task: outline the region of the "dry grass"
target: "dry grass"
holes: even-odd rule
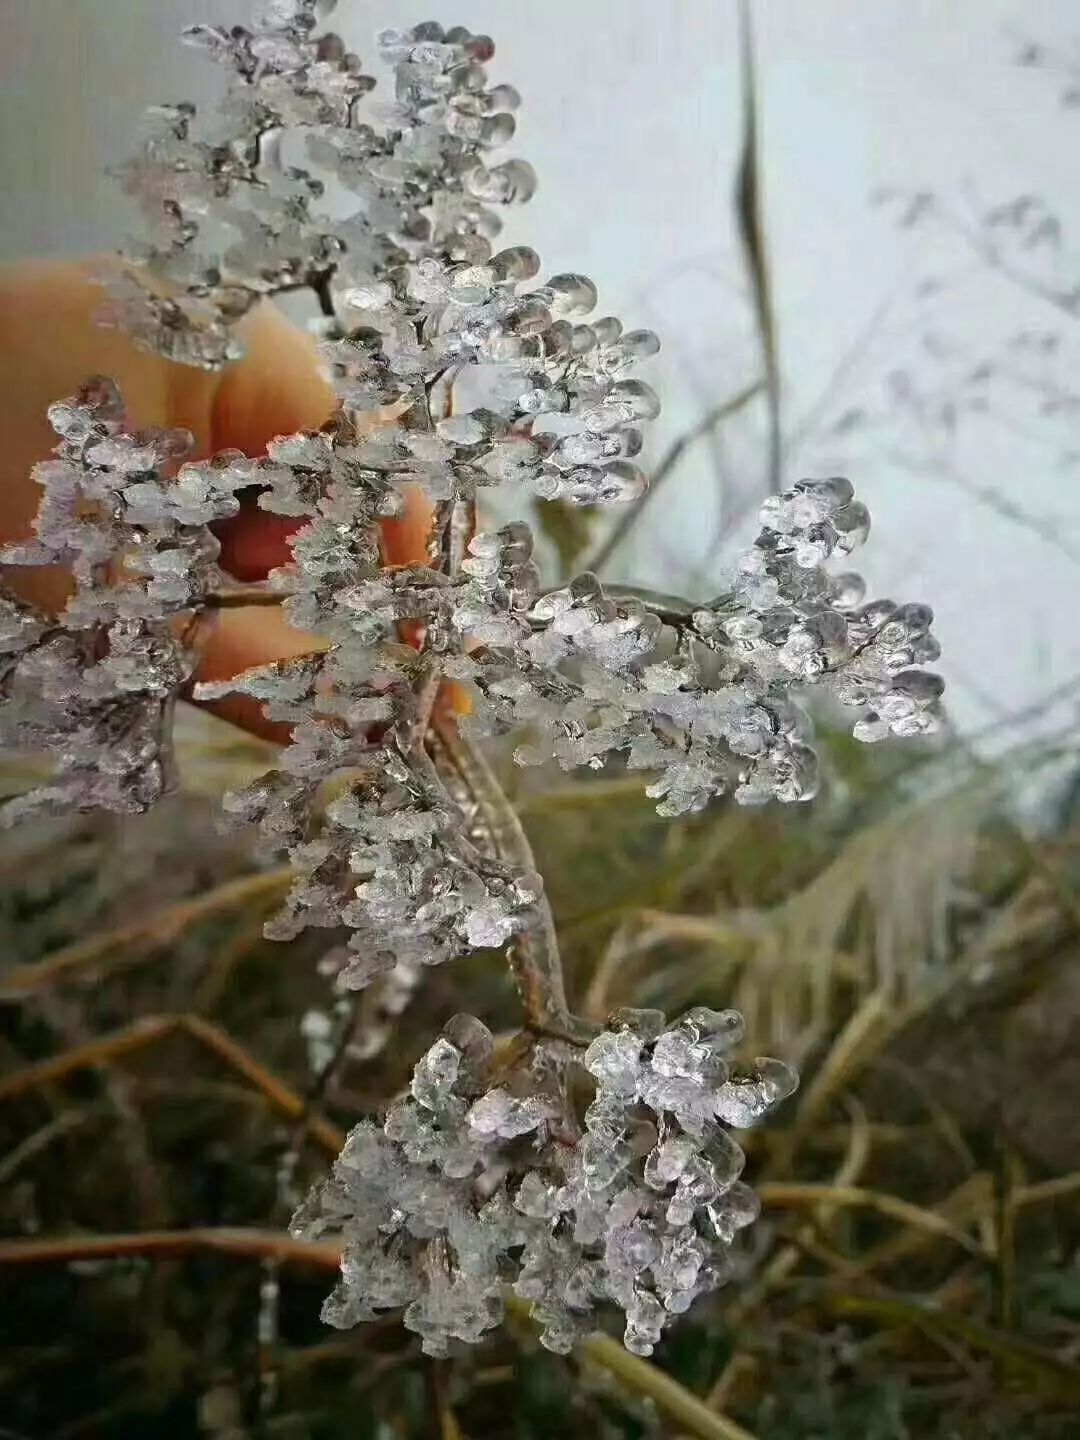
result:
[[[277,1164],[300,1119],[310,1137],[301,1179],[317,1176],[345,1126],[399,1086],[429,1031],[459,1007],[512,1026],[514,1005],[501,965],[482,956],[436,973],[380,1058],[351,1058],[317,1114],[304,1099],[311,1077],[298,1017],[326,1001],[314,944],[266,945],[257,924],[284,877],[251,871],[235,841],[214,839],[212,794],[257,759],[215,727],[197,734],[188,753],[191,794],[138,828],[99,820],[56,823],[19,837],[5,859],[0,920],[8,946],[2,1098],[9,1151],[0,1162],[0,1263],[17,1261],[0,1368],[0,1409],[16,1433],[116,1437],[212,1434],[423,1437],[437,1424],[462,1436],[694,1434],[756,1440],[1067,1437],[1080,1381],[1080,1282],[1071,1257],[1080,1235],[1080,1166],[1061,1158],[1034,1152],[985,1105],[974,1120],[962,1101],[977,1077],[925,1082],[963,1027],[986,1036],[990,1074],[1008,1026],[1077,960],[1071,867],[1080,855],[1069,814],[1019,846],[1002,802],[1012,775],[921,762],[900,775],[892,753],[866,754],[827,736],[831,801],[791,815],[724,808],[664,825],[626,780],[531,779],[519,802],[554,898],[575,995],[595,1014],[614,1004],[740,1004],[749,1014],[754,1045],[799,1056],[805,1084],[773,1127],[746,1139],[764,1209],[738,1283],[695,1311],[649,1367],[600,1335],[567,1363],[537,1350],[530,1327],[512,1313],[507,1335],[434,1375],[404,1330],[388,1321],[329,1344],[316,1318],[323,1283],[272,1236]],[[121,1075],[164,1208],[160,1229],[143,1234],[107,1077]],[[286,1267],[274,1402],[267,1411],[255,1335],[260,1267],[268,1243]],[[1020,1081],[1051,1104],[1057,1053],[1048,1038],[1044,1063]],[[1054,1046],[1080,1038],[1080,1017],[1057,1013]],[[84,1038],[73,1044],[48,1019],[55,1001]]]

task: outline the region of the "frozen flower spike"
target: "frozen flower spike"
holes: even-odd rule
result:
[[[505,1285],[530,1303],[546,1346],[565,1353],[608,1303],[623,1310],[627,1347],[648,1355],[672,1319],[729,1276],[731,1246],[758,1209],[730,1129],[753,1126],[795,1089],[795,1073],[778,1059],[738,1063],[739,1015],[697,1007],[670,1024],[659,1011],[618,1011],[601,1034],[569,1010],[552,919],[524,829],[472,737],[512,734],[517,763],[601,768],[613,757],[637,771],[664,816],[698,810],[723,794],[742,804],[809,800],[818,782],[805,696],[822,692],[855,711],[859,740],[927,734],[940,723],[941,680],[923,667],[938,656],[926,606],[866,600],[861,577],[840,567],[868,534],[869,518],[846,479],[804,480],[762,505],[760,532],[727,593],[702,607],[604,585],[590,573],[545,590],[523,521],[485,530],[476,517],[488,489],[515,487],[522,499],[596,505],[632,502],[648,483],[637,457],[660,402],[639,370],[660,348],[656,335],[597,312],[597,286],[574,270],[547,276],[529,246],[498,246],[498,207],[529,200],[536,185],[530,166],[497,153],[514,134],[517,92],[489,81],[490,39],[433,22],[380,34],[377,50],[394,75],[387,99],[338,35],[320,28],[326,0],[259,0],[249,25],[188,27],[185,38],[226,68],[229,90],[209,125],[186,102],[153,109],[140,153],[120,174],[148,218],[149,238],[129,250],[104,318],[171,359],[215,370],[241,353],[236,326],[260,300],[303,289],[317,308],[319,353],[339,404],[322,429],[274,437],[258,459],[233,451],[182,464],[191,437],[179,431],[127,430],[116,388],[97,379],[49,412],[61,445],[35,473],[44,491],[33,540],[4,553],[9,564],[66,566],[74,589],[58,617],[0,596],[0,724],[6,741],[56,756],[53,782],[9,803],[4,818],[74,808],[147,809],[171,784],[171,709],[197,667],[184,639],[212,606],[251,600],[218,572],[213,523],[236,513],[244,490],[265,510],[296,519],[289,556],[255,596],[312,638],[309,651],[193,688],[196,700],[244,693],[290,733],[273,768],[223,801],[228,817],[257,831],[261,855],[288,861],[294,884],[266,933],[284,941],[312,927],[334,933],[319,963],[355,1024],[349,1054],[377,1055],[429,967],[484,948],[504,951],[522,997],[523,1031],[500,1061],[481,1022],[458,1015],[416,1065],[409,1090],[382,1117],[356,1126],[328,1178],[296,1213],[297,1234],[342,1236],[341,1279],[323,1314],[340,1327],[398,1311],[431,1356],[480,1339],[500,1320]],[[432,518],[424,552],[388,565],[383,524],[415,511],[419,491]],[[592,1088],[580,1115],[567,1097]]]
[[[344,1243],[340,1282],[323,1312],[330,1323],[347,1325],[404,1306],[404,1324],[421,1334],[425,1353],[444,1356],[454,1341],[474,1343],[502,1318],[502,1287],[508,1283],[531,1304],[547,1347],[563,1353],[588,1329],[598,1308],[613,1302],[625,1312],[625,1344],[647,1356],[673,1318],[724,1281],[734,1237],[757,1216],[757,1198],[740,1180],[743,1152],[716,1119],[729,1104],[727,1056],[740,1035],[737,1015],[696,1008],[669,1028],[656,1012],[621,1012],[583,1054],[584,1067],[598,1080],[583,1131],[566,1098],[543,1087],[544,1064],[523,1062],[493,1086],[486,1077],[493,1051],[490,1034],[473,1017],[457,1016],[416,1067],[409,1096],[391,1106],[381,1130],[366,1122],[352,1132],[329,1180],[300,1208],[292,1227],[300,1237],[339,1233]],[[782,1062],[758,1060],[739,1083],[755,1093],[754,1120],[793,1091],[796,1077]],[[387,1284],[388,1257],[393,1256],[392,1284]],[[680,1112],[692,1089],[696,1100]]]

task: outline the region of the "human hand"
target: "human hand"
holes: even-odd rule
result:
[[[93,318],[103,299],[90,262],[34,261],[0,271],[0,431],[4,438],[0,467],[0,544],[28,537],[40,495],[30,471],[57,443],[45,416],[48,405],[74,392],[91,374],[107,374],[118,383],[132,426],[181,426],[195,437],[194,459],[231,447],[259,456],[273,436],[322,425],[334,407],[334,395],[319,375],[313,340],[290,324],[271,303],[261,304],[238,328],[247,350],[244,358],[220,372],[204,372],[137,349],[126,334],[98,326]],[[214,680],[231,676],[246,668],[311,650],[312,640],[287,624],[275,608],[260,607],[222,610],[200,651],[197,679]],[[286,539],[300,522],[261,510],[250,500],[236,517],[219,528],[222,566],[239,581],[252,582],[291,558]],[[399,520],[384,522],[383,550],[390,563],[423,557],[428,514],[418,497]],[[54,571],[18,569],[4,574],[11,589],[46,609],[63,605],[67,579]],[[213,709],[250,728],[263,730],[257,704],[239,697]]]

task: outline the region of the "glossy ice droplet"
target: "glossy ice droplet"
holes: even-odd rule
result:
[[[570,316],[588,313],[595,306],[597,299],[597,288],[589,278],[580,274],[569,273],[557,275],[546,281],[543,290],[550,297],[549,304],[553,313],[560,316]]]
[[[536,176],[531,166],[522,161],[512,160],[488,169],[478,165],[464,178],[470,194],[481,200],[499,204],[523,203],[532,198],[536,188]]]

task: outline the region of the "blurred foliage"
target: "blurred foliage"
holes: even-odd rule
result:
[[[587,550],[591,542],[597,512],[587,507],[560,500],[546,500],[534,503],[532,507],[532,523],[539,536],[553,548],[558,567],[557,573],[565,577],[574,574],[578,560]]]
[[[819,801],[799,809],[718,807],[674,823],[657,819],[636,775],[523,772],[496,756],[534,842],[559,922],[570,989],[581,1009],[599,1016],[616,1004],[737,1004],[748,1016],[751,1046],[798,1059],[804,1086],[770,1127],[743,1137],[766,1211],[746,1244],[739,1281],[694,1311],[657,1352],[658,1367],[762,1440],[1067,1440],[1080,1407],[1080,920],[1077,737],[1014,745],[990,766],[948,738],[935,748],[857,746],[823,719],[820,734],[826,774]],[[41,824],[8,837],[0,867],[2,1131],[0,1240],[192,1227],[281,1226],[276,1171],[296,1126],[269,1105],[263,1076],[303,1097],[313,1071],[300,1019],[331,1004],[316,965],[326,937],[272,945],[260,937],[274,885],[244,886],[254,867],[243,843],[216,828],[217,795],[265,763],[265,747],[211,721],[187,716],[184,793],[138,822],[92,817]],[[564,1360],[541,1351],[526,1321],[446,1364],[423,1360],[412,1336],[391,1319],[341,1335],[318,1322],[326,1274],[283,1268],[278,1341],[260,1344],[256,1327],[265,1265],[247,1256],[198,1253],[2,1269],[6,1301],[0,1319],[0,1434],[37,1439],[262,1436],[365,1440],[668,1436],[679,1427],[583,1353]],[[323,1101],[322,1114],[344,1127],[399,1089],[430,1033],[459,1008],[513,1030],[518,1008],[500,956],[482,955],[433,971],[381,1057],[351,1056]],[[73,1050],[96,1062],[44,1076],[25,1067]],[[304,1147],[301,1186],[326,1168],[325,1146]],[[147,1017],[199,1016],[186,1030]]]

